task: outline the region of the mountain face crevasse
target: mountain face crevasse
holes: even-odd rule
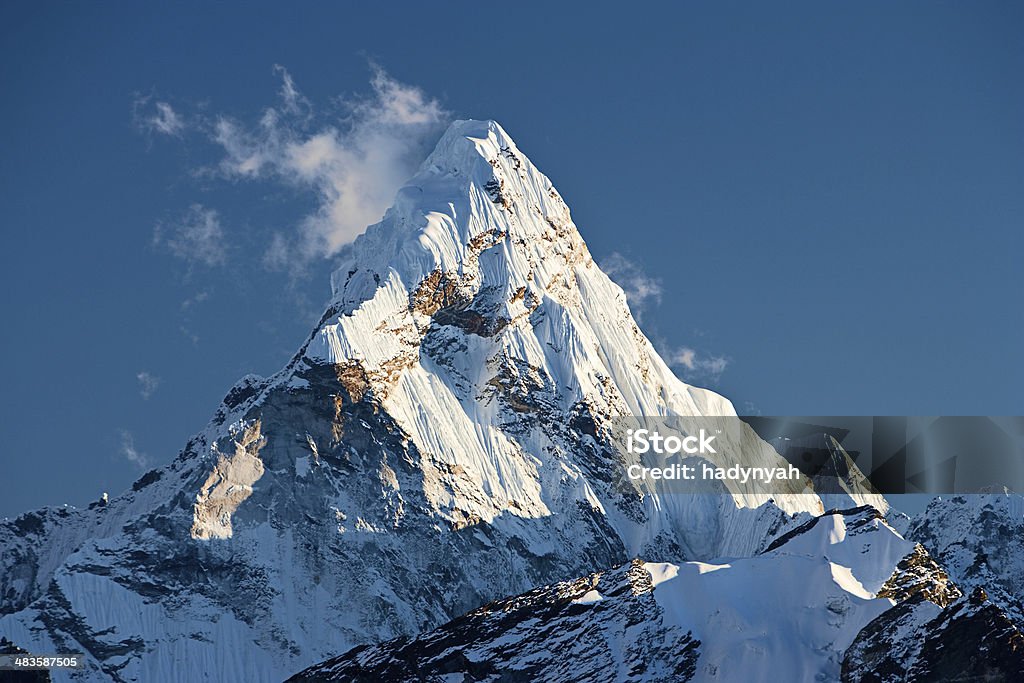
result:
[[[719,495],[679,495],[620,476],[626,464],[609,443],[609,423],[620,415],[736,415],[726,398],[678,381],[634,322],[622,291],[596,267],[560,195],[495,122],[461,121],[453,124],[383,218],[345,249],[332,280],[332,301],[314,332],[287,366],[271,378],[248,376],[231,389],[211,421],[168,466],[147,473],[124,494],[85,509],[45,508],[0,525],[0,635],[31,652],[85,652],[84,680],[143,681],[167,678],[230,681],[276,680],[355,645],[420,633],[498,598],[624,564],[636,556],[670,562],[756,555],[780,534],[823,508],[804,480],[771,498],[729,483]],[[744,454],[744,465],[776,467],[784,463],[769,445],[754,439],[721,452]]]

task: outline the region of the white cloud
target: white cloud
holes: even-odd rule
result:
[[[184,124],[181,118],[173,109],[170,104],[163,102],[156,102],[157,115],[150,119],[150,123],[157,131],[167,135],[178,135],[184,129]]]
[[[154,228],[153,245],[164,248],[177,257],[192,265],[199,264],[209,267],[224,265],[227,255],[227,247],[225,233],[216,211],[206,208],[199,204],[193,204],[179,222],[171,224],[161,222]]]
[[[701,353],[694,349],[686,346],[680,346],[661,354],[668,365],[678,370],[685,381],[704,381],[716,384],[729,365],[729,360],[723,356]]]
[[[311,106],[307,99],[298,91],[290,74],[283,66],[275,64],[273,68],[275,73],[279,74],[282,80],[282,84],[279,93],[283,104],[283,108],[286,112],[297,114],[310,111]]]
[[[120,438],[121,442],[120,449],[120,454],[127,460],[136,466],[140,469],[147,469],[149,461],[147,455],[136,448],[132,434],[123,428],[120,432]]]
[[[660,304],[662,292],[661,280],[647,276],[638,264],[628,259],[618,252],[614,252],[600,262],[601,269],[623,289],[630,307],[638,317],[650,304]]]
[[[144,400],[148,400],[155,392],[160,385],[161,379],[146,371],[141,371],[135,376],[139,384],[139,388],[140,394]]]
[[[666,362],[673,366],[681,366],[693,371],[696,367],[696,352],[692,349],[686,347],[682,347],[674,350],[672,354],[666,358]]]
[[[274,70],[281,76],[280,107],[266,109],[255,127],[249,128],[223,115],[214,122],[211,137],[225,152],[219,168],[226,176],[243,179],[271,179],[315,192],[319,207],[301,221],[295,235],[277,235],[265,255],[264,262],[274,268],[301,265],[316,257],[330,257],[380,219],[402,184],[411,176],[449,115],[440,104],[417,88],[396,81],[376,66],[371,79],[372,96],[340,103],[347,114],[333,124],[309,131],[308,101],[300,94],[289,72],[277,65]]]
[[[133,114],[136,124],[142,129],[149,132],[154,132],[174,137],[180,137],[186,127],[183,119],[173,108],[169,103],[161,101],[154,101],[151,107],[152,96],[136,97],[133,108]]]

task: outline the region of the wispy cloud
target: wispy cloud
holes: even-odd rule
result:
[[[150,133],[157,133],[174,137],[180,137],[185,129],[185,121],[173,108],[168,102],[154,100],[152,96],[137,96],[133,105],[133,117],[136,124],[140,129]]]
[[[762,415],[760,408],[753,402],[748,400],[743,402],[743,410],[742,414],[748,416],[758,416]]]
[[[275,64],[273,68],[275,73],[279,75],[282,81],[279,93],[284,111],[291,114],[310,113],[312,108],[309,102],[298,90],[290,73],[283,66]]]
[[[632,312],[639,321],[650,307],[660,305],[663,291],[661,281],[654,277],[647,275],[638,263],[617,252],[613,252],[598,263],[602,270],[623,289]],[[656,344],[662,357],[685,381],[709,384],[716,384],[729,365],[729,359],[723,356],[700,351],[690,346],[673,346],[662,341]]]
[[[139,386],[139,391],[141,396],[144,400],[148,400],[156,391],[160,385],[161,379],[153,375],[147,371],[140,371],[136,376]]]
[[[180,307],[183,312],[187,312],[199,304],[204,302],[209,298],[210,294],[208,290],[201,290],[194,295],[183,300]]]
[[[179,326],[179,330],[184,337],[190,341],[193,346],[197,346],[199,344],[200,338],[195,332],[186,325],[183,324]]]
[[[181,322],[179,326],[179,330],[184,337],[190,341],[193,346],[197,346],[200,340],[199,335],[192,330],[193,322],[193,315],[196,311],[198,307],[209,299],[211,294],[209,289],[201,289],[193,295],[186,298],[181,302],[180,307]]]
[[[136,448],[133,435],[125,429],[121,429],[119,433],[121,442],[119,452],[125,459],[140,469],[147,469],[149,461],[147,455]]]
[[[667,364],[678,371],[684,380],[691,382],[700,382],[717,383],[729,365],[729,361],[725,356],[702,353],[692,348],[685,346],[681,346],[669,350],[661,355]]]
[[[441,105],[418,88],[398,82],[379,67],[374,67],[371,80],[372,96],[340,101],[344,114],[337,122],[310,129],[311,107],[285,68],[274,66],[282,81],[279,107],[265,109],[257,125],[249,127],[227,116],[220,116],[213,122],[211,137],[224,154],[218,168],[223,175],[237,179],[268,179],[315,192],[317,209],[300,221],[295,232],[275,234],[264,257],[264,264],[272,268],[298,267],[316,257],[330,257],[381,217],[404,181],[414,172],[434,138],[451,116]]]
[[[613,252],[598,264],[603,271],[623,289],[632,312],[639,317],[652,305],[660,304],[662,292],[662,286],[660,280],[647,275],[637,263],[617,252]]]
[[[217,211],[205,207],[199,204],[193,204],[181,219],[175,222],[160,222],[155,226],[152,241],[154,246],[166,249],[170,253],[192,265],[201,265],[212,267],[225,264],[227,254],[227,239]]]

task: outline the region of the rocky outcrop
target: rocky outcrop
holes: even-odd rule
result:
[[[191,532],[192,538],[207,539],[217,538],[221,539],[230,538],[232,534],[231,518],[237,509],[253,492],[253,486],[264,473],[263,461],[259,458],[259,452],[266,442],[260,431],[260,422],[257,420],[250,424],[242,424],[230,438],[214,445],[213,452],[216,461],[210,474],[197,495]],[[235,452],[223,453],[224,441],[230,441],[228,448]]]
[[[878,593],[878,597],[888,598],[896,602],[919,598],[930,602],[941,607],[945,607],[962,596],[960,589],[950,580],[946,573],[921,545],[917,544],[912,552],[900,560],[894,573]]]

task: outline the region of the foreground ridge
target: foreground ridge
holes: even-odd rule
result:
[[[549,586],[488,605],[420,636],[360,647],[297,674],[290,681],[444,680],[449,682],[531,680],[587,681],[784,680],[904,681],[949,680],[1010,680],[1024,670],[1022,636],[1003,611],[977,592],[966,598],[920,545],[902,539],[872,507],[829,513],[778,538],[766,552],[752,558],[680,565],[635,561],[612,570]]]

